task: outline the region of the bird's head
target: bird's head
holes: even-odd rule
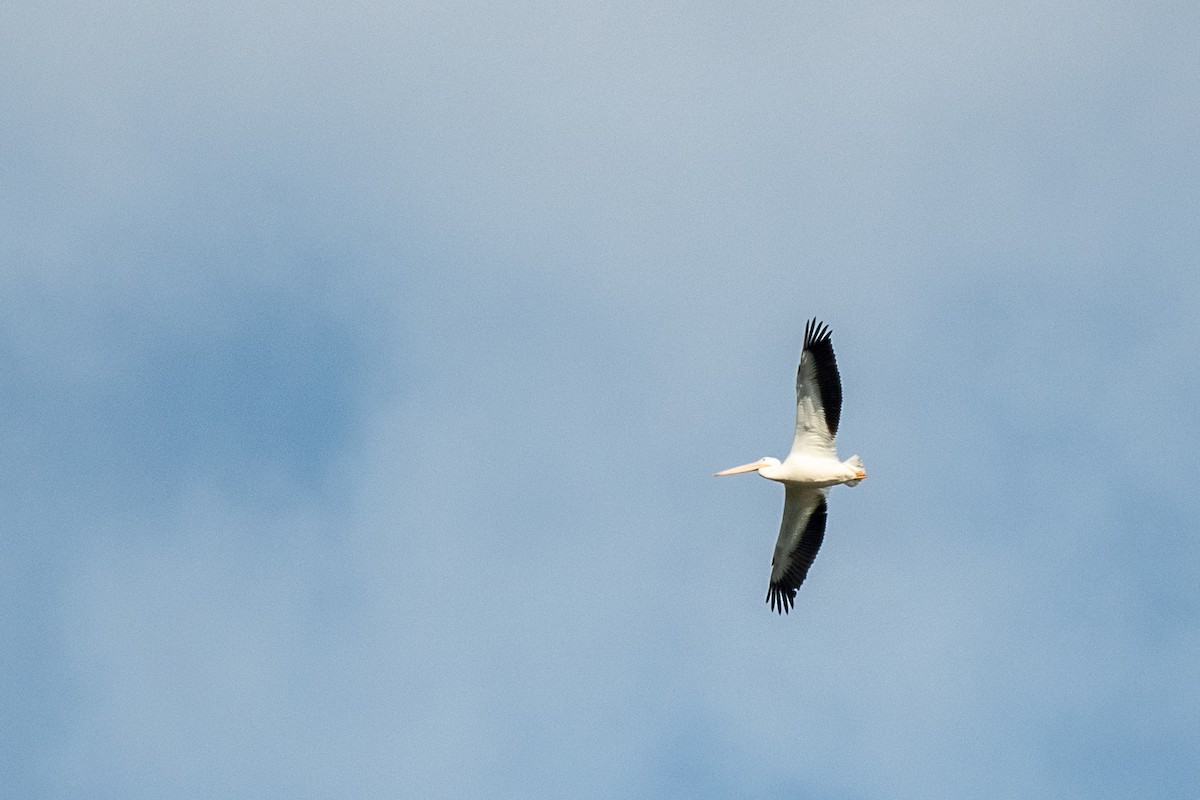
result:
[[[778,466],[782,463],[777,458],[771,457],[765,457],[754,462],[721,471],[713,474],[716,476],[724,476],[760,470],[765,467],[771,467]]]

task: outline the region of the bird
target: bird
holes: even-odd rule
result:
[[[843,461],[838,459],[835,443],[841,413],[842,387],[831,340],[831,329],[814,317],[806,324],[802,352],[797,372],[796,389],[797,404],[795,433],[791,450],[784,461],[768,456],[752,463],[716,472],[715,477],[758,471],[759,476],[785,484],[785,502],[780,530],[774,551],[766,601],[781,616],[793,608],[797,591],[805,579],[824,538],[827,518],[827,497],[831,487],[839,484],[854,487],[866,477],[864,463],[857,454]]]

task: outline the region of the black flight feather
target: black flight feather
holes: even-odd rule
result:
[[[831,341],[831,332],[827,325],[814,318],[806,324],[803,351],[812,354],[822,404],[827,425],[831,437],[836,436],[840,418],[842,399],[842,387]]]

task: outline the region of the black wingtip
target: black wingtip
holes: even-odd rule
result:
[[[787,613],[794,607],[794,602],[796,594],[796,588],[788,589],[777,583],[770,584],[766,601],[770,604],[771,610],[781,615]]]
[[[830,340],[832,332],[830,327],[826,323],[819,321],[815,316],[806,323],[803,349],[809,349],[812,345]]]

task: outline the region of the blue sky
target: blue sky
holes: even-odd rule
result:
[[[0,561],[0,795],[19,797],[460,797],[1185,798],[1200,794],[1200,601],[1195,404],[1199,342],[1200,18],[1191,4],[1042,3],[776,4],[618,4],[577,9],[548,3],[180,4],[27,4],[0,12],[0,270],[0,508],[4,557]],[[774,617],[762,601],[783,495],[767,481],[711,478],[712,471],[787,450],[802,322],[815,315],[832,325],[845,388],[840,450],[864,456],[871,478],[832,495],[826,542],[789,618]]]

